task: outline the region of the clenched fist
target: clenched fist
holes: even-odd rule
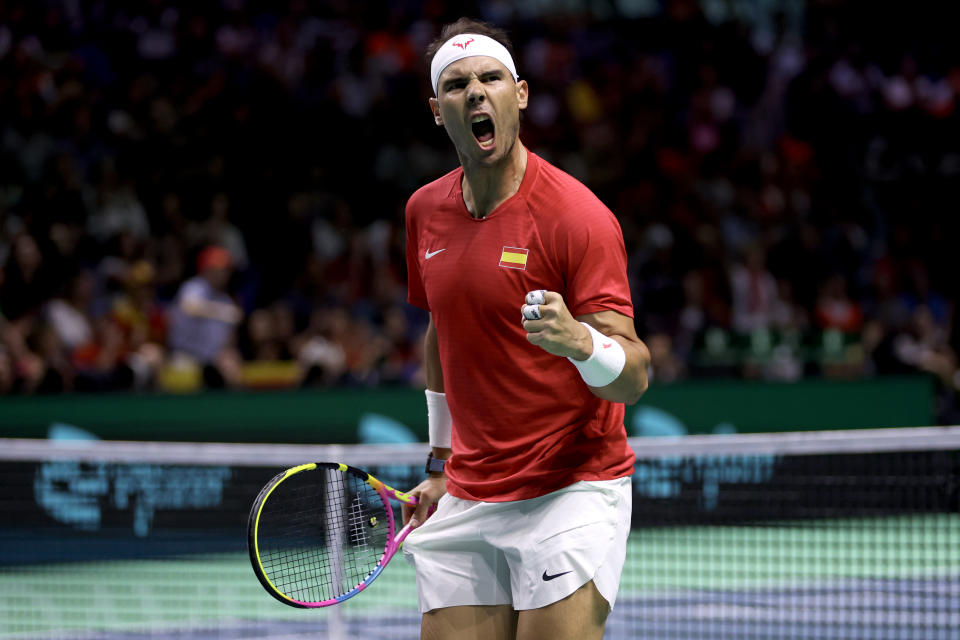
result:
[[[579,360],[586,360],[593,351],[593,340],[587,329],[571,315],[560,293],[543,290],[535,290],[527,293],[524,303],[521,308],[523,327],[527,333],[527,340],[554,355]]]

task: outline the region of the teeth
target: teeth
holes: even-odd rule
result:
[[[485,121],[490,119],[489,116],[485,115],[477,115],[472,118],[471,123],[471,124],[480,122]]]

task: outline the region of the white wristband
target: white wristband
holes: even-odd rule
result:
[[[451,448],[452,420],[446,398],[445,393],[435,392],[426,388],[425,392],[427,405],[429,442],[432,447]]]
[[[593,351],[588,359],[581,361],[568,358],[577,368],[584,381],[591,387],[603,387],[614,381],[621,373],[625,365],[626,355],[622,346],[615,340],[604,335],[587,323],[581,322],[590,332],[593,342]]]

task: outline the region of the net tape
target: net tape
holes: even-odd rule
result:
[[[430,450],[428,444],[389,444],[327,445],[105,441],[83,441],[0,438],[0,461],[58,460],[200,465],[204,464],[259,467],[272,466],[291,466],[310,461],[333,461],[365,467],[385,465],[422,464]],[[946,426],[773,433],[701,435],[631,438],[627,439],[638,459],[656,459],[664,456],[789,455],[843,454],[950,450],[960,449],[960,426]]]

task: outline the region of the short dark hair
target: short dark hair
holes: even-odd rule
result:
[[[512,44],[505,30],[479,20],[465,17],[461,17],[460,19],[443,27],[439,37],[430,43],[426,51],[426,55],[428,70],[432,63],[434,56],[444,43],[455,36],[466,33],[470,33],[488,36],[503,45],[512,57],[514,57]]]

